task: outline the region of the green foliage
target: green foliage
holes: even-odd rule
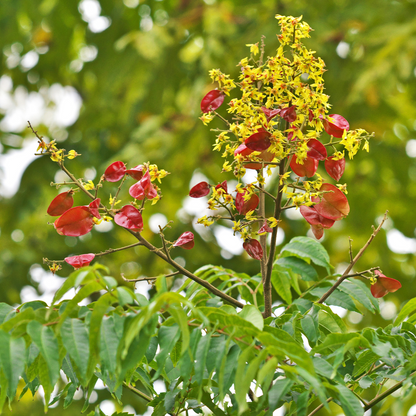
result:
[[[25,381],[24,391],[36,391],[41,384],[45,392],[46,407],[63,398],[65,408],[71,404],[76,390],[83,389],[88,399],[97,380],[101,379],[117,400],[122,400],[123,388],[132,390],[154,407],[154,414],[178,414],[186,408],[200,412],[204,404],[215,415],[271,415],[275,409],[285,404],[289,414],[306,414],[320,403],[328,408],[327,400],[333,401],[349,416],[363,416],[366,402],[381,382],[403,383],[412,376],[416,366],[413,357],[416,352],[416,330],[413,324],[402,319],[414,310],[412,300],[397,319],[397,325],[376,329],[367,328],[357,332],[347,332],[342,320],[329,307],[317,302],[333,276],[317,277],[315,281],[298,282],[299,294],[290,282],[306,269],[308,275],[321,276],[330,264],[326,251],[311,240],[295,238],[282,251],[281,255],[302,253],[302,258],[313,260],[307,268],[296,260],[294,271],[276,261],[274,287],[286,306],[284,314],[264,320],[256,302],[257,279],[216,266],[205,266],[196,273],[212,282],[218,281],[223,291],[242,293],[238,288],[245,287],[252,296],[241,311],[225,304],[189,279],[178,289],[182,294],[166,290],[165,277],[159,277],[158,292],[148,303],[124,286],[109,285],[110,277],[102,275],[102,267],[96,264],[73,272],[57,293],[54,304],[34,303],[12,309],[4,304],[0,304],[5,319],[0,330],[1,400],[14,400],[19,377]],[[377,313],[377,303],[363,282],[356,278],[343,282],[328,299],[329,304],[345,303],[362,312]],[[58,379],[61,368],[70,381],[61,387],[55,398],[50,401],[50,395]],[[85,307],[78,304],[94,292],[101,291],[101,298]],[[168,388],[166,393],[157,394],[151,385],[158,379],[163,380]],[[77,293],[72,300],[58,300],[69,289],[76,289]],[[87,415],[103,414],[98,408]],[[129,298],[118,295],[128,291]],[[303,339],[308,339],[311,350]],[[84,410],[89,407],[86,400]]]

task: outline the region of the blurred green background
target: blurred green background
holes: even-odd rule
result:
[[[265,35],[267,54],[272,55],[277,46],[278,25],[274,17],[276,13],[303,17],[315,31],[306,44],[327,62],[325,81],[333,111],[348,119],[352,128],[361,127],[376,134],[370,145],[370,153],[359,153],[347,166],[342,182],[348,183],[351,214],[327,233],[323,242],[335,264],[348,262],[348,237],[352,239],[355,252],[362,246],[385,211],[389,209],[389,221],[359,263],[357,271],[380,265],[384,273],[401,281],[403,289],[382,299],[382,316],[348,315],[351,328],[386,325],[405,301],[416,295],[415,280],[416,130],[416,2],[384,0],[289,1],[203,0],[3,0],[0,4],[0,205],[0,284],[0,301],[16,304],[34,297],[47,296],[56,283],[41,267],[43,257],[59,259],[72,254],[95,252],[132,243],[132,238],[121,230],[102,228],[80,238],[59,236],[48,222],[46,208],[58,191],[48,183],[64,179],[55,164],[46,157],[35,158],[36,142],[26,124],[29,119],[39,133],[83,155],[66,164],[76,175],[97,181],[108,165],[115,160],[123,160],[130,167],[149,161],[172,173],[162,182],[163,200],[145,211],[154,231],[147,227],[143,234],[154,243],[160,244],[154,228],[166,219],[175,221],[165,236],[173,242],[183,231],[192,230],[196,235],[196,248],[188,252],[178,249],[174,252],[191,271],[208,262],[254,274],[258,272],[258,262],[236,255],[227,244],[229,233],[226,228],[206,229],[191,224],[204,210],[197,201],[187,198],[191,180],[206,177],[212,184],[233,177],[222,174],[220,156],[211,150],[215,135],[198,120],[200,99],[211,89],[208,69],[219,68],[237,78],[237,63],[249,53],[246,44],[258,42]],[[140,248],[101,258],[115,276],[133,278],[142,274],[151,276],[167,271],[164,264]],[[382,404],[386,411],[373,409],[373,414],[416,415],[416,410],[407,412],[416,400],[414,392],[404,400],[389,399]],[[305,235],[310,227],[292,214],[283,221],[284,243],[296,235]],[[14,414],[41,414],[42,404],[26,395],[14,408]],[[79,415],[81,400],[63,412],[60,405],[49,414]],[[129,396],[127,400],[141,415],[145,410],[143,402]],[[115,191],[115,187],[106,182],[103,195]],[[65,266],[58,276],[66,277],[72,268]],[[76,204],[89,203],[77,193]],[[109,397],[100,389],[98,401]]]

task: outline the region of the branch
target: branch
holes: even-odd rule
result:
[[[335,283],[316,303],[323,303],[336,289],[348,276],[349,278],[349,273],[353,267],[360,258],[376,236],[381,229],[382,226],[386,220],[388,211],[386,211],[382,220],[376,230],[373,226],[373,232],[367,242],[361,249],[355,257],[350,263],[346,270],[345,270],[343,274]]]
[[[264,277],[263,284],[264,291],[265,309],[263,316],[266,318],[271,316],[272,293],[271,288],[271,277],[276,247],[276,240],[277,236],[278,226],[274,227],[272,232],[270,249],[267,262],[266,273]],[[284,185],[283,183],[279,184],[277,196],[275,200],[274,218],[279,221],[282,210],[281,207],[282,195],[283,197],[282,189]],[[286,160],[282,159],[279,164],[279,177],[285,173],[285,161]]]
[[[364,411],[366,411],[374,406],[396,391],[400,388],[401,388],[404,382],[409,378],[416,374],[416,371],[412,373],[407,377],[390,388],[388,389],[383,393],[377,396],[372,400],[365,405],[364,407]]]
[[[127,246],[122,247],[114,249],[110,248],[105,251],[97,253],[94,253],[96,258],[97,257],[103,256],[105,255],[124,250],[137,246],[144,245],[140,242],[136,243],[134,243]],[[44,258],[43,261],[45,263],[62,263],[66,260],[51,260]]]
[[[125,278],[123,274],[121,276],[124,281],[129,282],[138,282],[143,281],[156,280],[156,279],[161,276],[148,277],[144,277],[135,279],[129,279]],[[177,271],[177,272],[170,273],[165,275],[165,277],[172,277],[180,274],[181,273]]]
[[[147,401],[150,402],[154,399],[134,387],[131,385],[123,381],[123,385],[136,394]]]
[[[123,228],[140,241],[137,245],[142,245],[172,266],[180,273],[201,285],[218,297],[231,304],[242,309],[245,305],[225,293],[214,286],[184,268],[154,246],[142,236],[139,232],[135,232],[126,228]],[[58,162],[59,167],[61,168],[90,199],[94,200],[95,196],[91,194],[88,190],[86,190],[80,181],[64,166],[63,162]],[[114,219],[114,215],[102,203],[99,207],[103,207],[109,216]],[[40,141],[41,139],[29,123],[29,125],[33,132]]]

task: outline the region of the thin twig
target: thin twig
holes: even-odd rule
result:
[[[127,282],[137,282],[144,281],[155,280],[161,276],[146,277],[134,279],[128,279],[123,276],[125,275],[122,275],[123,280]],[[177,272],[170,273],[165,275],[165,277],[170,277],[175,276],[180,274],[180,272],[176,271]]]
[[[347,268],[342,275],[334,284],[316,303],[323,303],[336,289],[348,276],[349,273],[353,267],[360,258],[376,236],[381,229],[382,226],[387,219],[387,215],[388,211],[386,211],[382,220],[376,230],[373,226],[373,232],[368,240],[355,257],[350,263]]]
[[[275,197],[264,189],[265,188],[255,185],[253,186],[261,192],[265,194],[275,201],[276,199],[276,197]]]
[[[124,250],[137,246],[143,245],[143,243],[139,242],[138,243],[134,243],[127,246],[122,247],[114,249],[110,248],[102,252],[96,253],[95,252],[95,257],[99,257],[102,256],[116,252]],[[46,258],[44,258],[43,261],[45,263],[62,263],[66,260],[50,260]]]
[[[131,385],[123,381],[123,385],[136,394],[147,401],[150,402],[154,399],[134,387]]]

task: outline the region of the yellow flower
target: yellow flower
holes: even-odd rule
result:
[[[273,228],[277,226],[279,224],[280,220],[277,220],[277,219],[273,217],[269,217],[267,220],[270,227]]]
[[[206,113],[199,117],[199,119],[204,123],[202,124],[207,125],[214,119],[215,115],[210,113]]]
[[[58,264],[54,263],[51,265],[49,265],[49,267],[50,271],[54,274],[61,269],[62,269],[62,266]]]
[[[107,222],[111,222],[113,219],[112,217],[108,216],[102,216],[102,219]]]
[[[84,188],[87,190],[91,190],[95,188],[93,187],[95,187],[93,182],[90,179],[88,182],[84,184]]]
[[[102,218],[100,219],[99,219],[95,217],[93,219],[94,224],[97,225],[101,223],[102,222]]]
[[[215,222],[213,221],[208,219],[207,216],[206,216],[199,218],[197,221],[198,224],[201,224],[205,226],[206,227],[211,225]]]
[[[115,199],[110,193],[109,203],[110,205],[115,206],[121,202],[121,200],[119,200],[115,201]]]
[[[52,161],[57,162],[59,162],[63,160],[63,149],[59,149],[61,150],[54,151],[52,152],[50,157]]]
[[[232,170],[232,167],[228,161],[224,162],[222,171],[224,172],[228,172]]]
[[[254,54],[252,55],[257,55],[259,53],[259,49],[258,42],[254,44],[246,44],[247,47],[250,47],[250,53]]]
[[[81,156],[81,154],[79,154],[74,150],[70,150],[68,153],[67,157],[69,158],[67,159],[73,159],[78,156]]]

